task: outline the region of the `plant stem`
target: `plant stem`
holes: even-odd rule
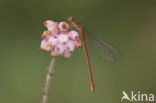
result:
[[[47,100],[49,91],[49,87],[52,73],[53,73],[53,69],[55,61],[55,59],[54,57],[51,61],[47,75],[46,80],[44,91],[44,93],[42,103],[47,103]]]

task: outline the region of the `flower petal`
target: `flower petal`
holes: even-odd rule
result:
[[[77,48],[81,48],[81,41],[78,37],[78,39],[74,40],[74,44]]]
[[[59,44],[55,46],[55,50],[59,56],[60,55],[63,54],[65,50],[65,48],[63,44]]]
[[[66,35],[68,35],[70,39],[74,40],[79,37],[79,35],[77,31],[71,30],[73,31],[71,31]]]
[[[67,59],[73,54],[70,52],[65,52],[63,55],[65,59]]]
[[[58,54],[57,51],[53,50],[50,52],[51,56],[51,57],[55,57],[59,55]]]
[[[50,36],[48,40],[49,45],[53,46],[57,45],[59,41],[57,37]]]
[[[68,36],[64,34],[60,34],[58,37],[60,43],[64,44],[67,43],[68,39]]]
[[[69,52],[73,52],[75,48],[74,41],[69,40],[66,44],[66,50]]]
[[[50,35],[51,34],[47,31],[44,31],[42,35],[43,40],[44,39],[48,39]]]
[[[41,42],[41,46],[40,47],[42,50],[49,51],[51,50],[51,47],[46,39],[43,39]]]

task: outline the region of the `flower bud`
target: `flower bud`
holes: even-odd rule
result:
[[[51,48],[47,40],[45,39],[44,38],[41,42],[41,46],[40,47],[42,50],[49,51],[51,50]]]
[[[48,39],[50,34],[49,33],[48,31],[44,31],[42,35],[42,39]]]
[[[68,59],[71,55],[73,53],[69,52],[65,52],[63,56],[64,56],[65,59]]]
[[[51,56],[51,57],[55,57],[59,55],[58,54],[55,50],[53,50],[50,52]]]
[[[66,45],[66,50],[69,52],[73,52],[75,48],[74,42],[72,41],[68,41]]]
[[[57,34],[59,31],[58,24],[55,22],[50,20],[46,20],[48,21],[44,22],[44,25],[49,29],[47,30],[51,32],[51,34]]]
[[[73,30],[67,34],[71,40],[73,40],[77,39],[79,35],[78,36],[78,32],[77,32]]]
[[[69,26],[67,22],[60,22],[59,25],[59,29],[64,32],[69,30]]]
[[[81,40],[80,39],[76,39],[74,42],[74,44],[77,48],[81,48]]]

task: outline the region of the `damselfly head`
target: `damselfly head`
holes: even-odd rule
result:
[[[74,16],[70,16],[69,18],[68,16],[68,21],[71,22],[69,21],[74,21]]]

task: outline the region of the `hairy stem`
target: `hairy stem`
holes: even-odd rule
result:
[[[47,103],[47,100],[49,91],[49,87],[52,73],[53,73],[53,69],[55,61],[55,59],[54,57],[51,61],[47,75],[46,80],[44,91],[44,93],[42,103]]]

